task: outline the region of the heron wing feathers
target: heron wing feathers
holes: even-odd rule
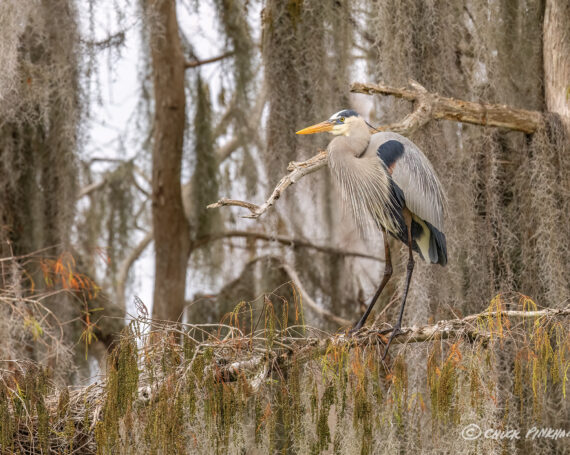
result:
[[[396,133],[383,132],[372,135],[368,148],[365,154],[369,155],[376,154],[385,165],[390,173],[393,180],[403,192],[406,206],[412,213],[436,227],[439,231],[443,231],[443,223],[445,199],[442,187],[428,159],[410,140]]]

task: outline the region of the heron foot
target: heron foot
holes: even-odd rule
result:
[[[386,345],[386,347],[384,353],[382,357],[382,361],[384,361],[387,355],[389,347],[390,347],[391,343],[395,336],[404,332],[401,331],[401,323],[399,322],[391,329],[385,330],[379,333],[386,333],[391,330],[391,334]]]
[[[349,338],[353,336],[355,334],[360,331],[361,327],[358,326],[358,324],[353,327],[353,328],[348,331],[348,336]]]

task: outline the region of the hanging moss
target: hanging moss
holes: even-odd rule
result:
[[[356,388],[353,391],[354,407],[352,424],[355,430],[362,435],[361,455],[367,455],[372,453],[372,425],[373,419],[372,415],[373,411],[372,405],[368,396],[368,380],[366,376],[361,380],[352,386]]]
[[[317,440],[315,448],[315,453],[319,453],[328,449],[331,439],[331,434],[329,426],[329,415],[331,407],[334,403],[335,393],[334,387],[330,384],[326,386],[326,387],[321,398],[318,419],[316,423],[316,430]]]
[[[98,454],[105,454],[113,451],[119,440],[120,420],[127,412],[131,412],[132,404],[137,395],[139,375],[138,360],[138,351],[130,329],[126,329],[125,333],[119,344],[110,357],[108,364],[108,376],[106,388],[106,398],[103,408],[103,420],[97,423],[95,433],[98,449]]]
[[[186,420],[186,416],[184,412],[184,407],[183,394],[177,393],[176,384],[171,381],[166,381],[157,393],[156,398],[151,404],[147,412],[147,423],[145,429],[145,437],[148,449],[148,453],[154,454],[175,453],[188,453],[186,449],[188,442],[183,428],[183,424]]]
[[[69,250],[77,190],[77,140],[82,111],[79,81],[79,38],[77,13],[74,2],[67,0],[56,0],[49,2],[33,2],[26,0],[19,2],[0,2],[2,54],[0,60],[2,71],[0,78],[0,119],[0,154],[0,253],[3,258],[30,254],[40,250],[36,257],[45,257]],[[79,307],[63,296],[59,296],[56,304],[53,298],[45,298],[41,303],[48,306],[54,317],[49,315],[45,325],[56,326],[56,321],[71,321],[63,326],[63,338],[59,333],[38,343],[31,337],[22,337],[18,326],[2,326],[0,330],[7,335],[0,340],[0,348],[7,358],[41,360],[47,364],[55,357],[63,367],[55,371],[59,380],[70,380],[74,372],[70,367],[73,350],[60,348],[62,343],[73,346],[80,328]],[[35,289],[42,286],[42,278],[34,261],[18,261],[25,272],[20,291],[28,295]],[[11,317],[6,317],[4,307],[2,320],[14,322]]]
[[[218,199],[218,163],[214,151],[214,142],[212,128],[212,114],[210,97],[208,85],[199,75],[196,79],[196,106],[193,129],[194,133],[194,148],[195,166],[192,178],[193,210],[191,221],[196,236],[200,237],[218,229],[220,218],[219,211],[208,210],[205,206]]]
[[[7,451],[14,451],[14,422],[9,404],[11,400],[9,400],[8,392],[4,384],[0,382],[0,447]]]
[[[450,421],[456,422],[458,417],[457,408],[455,401],[458,390],[459,371],[458,366],[462,358],[459,348],[456,344],[452,344],[444,360],[441,359],[443,355],[440,344],[436,342],[428,360],[428,380],[430,387],[430,396],[432,404],[432,411],[436,419],[446,423]],[[471,401],[475,399],[477,392],[477,381],[471,374],[470,383],[472,394]]]

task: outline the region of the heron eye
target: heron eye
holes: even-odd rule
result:
[[[343,118],[342,116],[340,119],[340,122],[344,122],[345,120],[344,116]]]

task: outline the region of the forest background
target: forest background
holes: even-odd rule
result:
[[[570,428],[567,392],[570,340],[568,322],[570,251],[570,7],[565,0],[429,1],[333,0],[143,0],[139,1],[7,0],[0,3],[0,290],[0,448],[7,453],[88,453],[173,452],[389,453],[422,449],[565,452],[570,438],[468,439],[460,433],[468,423],[492,429]],[[343,208],[326,168],[300,179],[254,221],[246,207],[206,208],[223,197],[262,204],[288,170],[288,162],[304,162],[326,147],[329,136],[296,137],[294,132],[345,108],[354,108],[375,126],[391,126],[412,139],[431,160],[449,197],[445,228],[450,263],[444,268],[417,261],[403,324],[417,331],[393,350],[387,364],[380,363],[382,336],[373,330],[351,342],[340,335],[361,313],[383,273],[381,235],[362,238]],[[395,275],[373,314],[377,326],[394,322],[405,270],[406,252],[393,242]],[[439,114],[437,101],[452,98],[460,114]],[[493,108],[508,117],[499,127],[493,126]],[[468,101],[476,104],[481,115],[467,120]],[[435,328],[429,337],[416,332],[426,323]],[[385,87],[359,86],[353,83],[381,83]],[[164,419],[174,408],[178,419]]]

